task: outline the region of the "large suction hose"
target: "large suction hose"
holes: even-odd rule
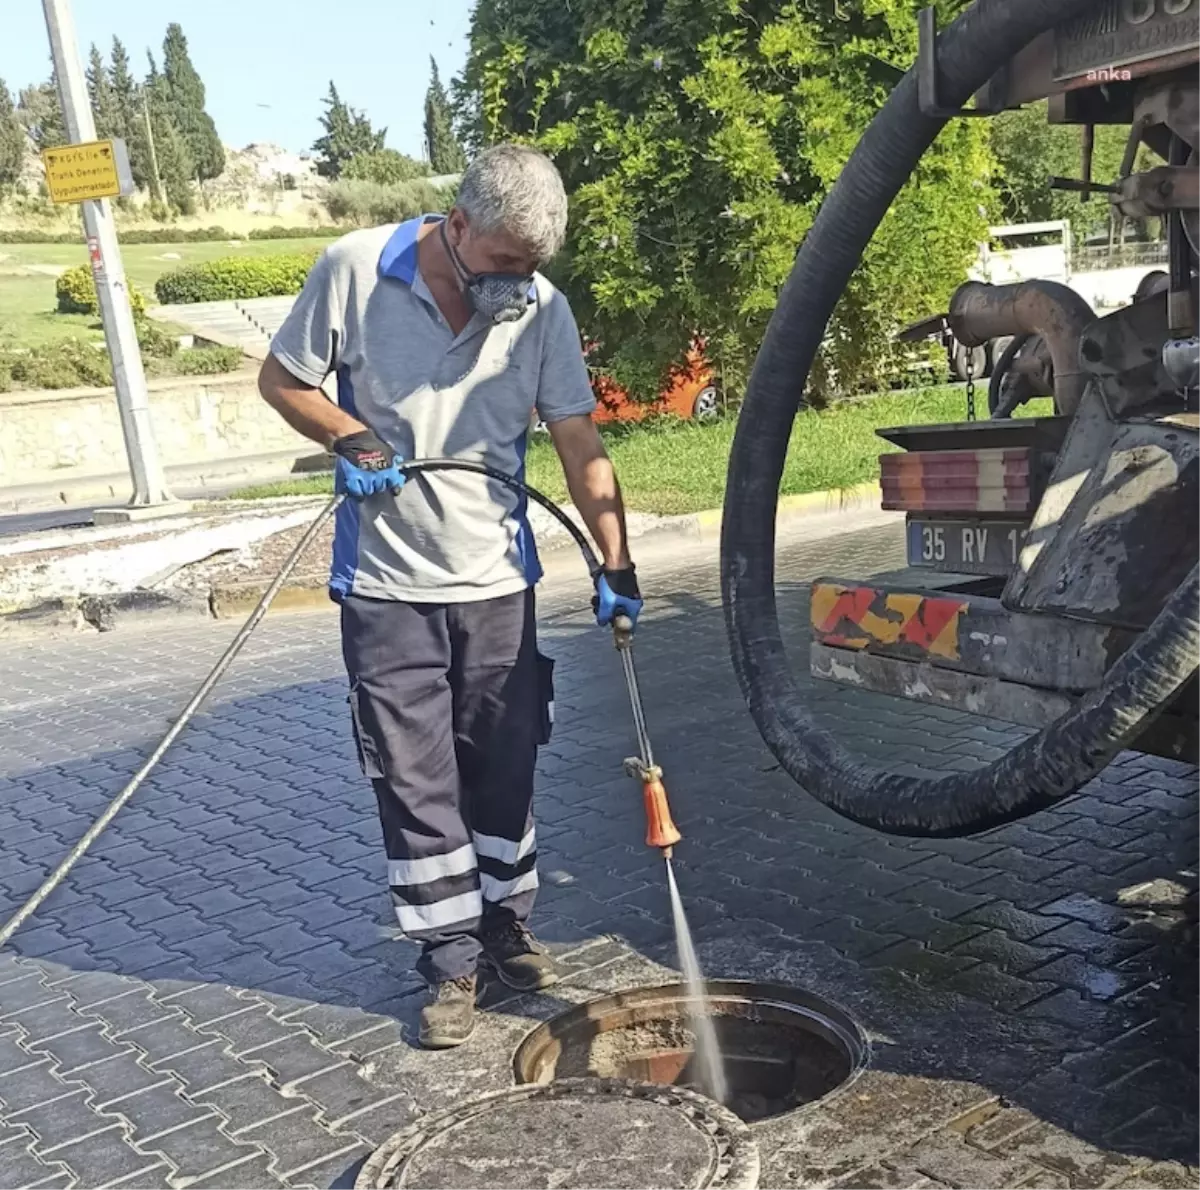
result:
[[[969,834],[1025,815],[1077,790],[1137,735],[1197,669],[1199,580],[1194,568],[1139,640],[1106,674],[1105,681],[1065,715],[997,761],[974,772],[924,780],[878,770],[858,762],[816,723],[797,688],[779,627],[774,586],[776,504],[790,433],[814,357],[836,304],[883,214],[945,122],[920,113],[914,70],[899,83],[860,141],[803,243],[756,360],[731,452],[721,537],[723,601],[733,665],[756,726],[783,768],[812,795],[840,814],[888,833],[929,836]],[[938,88],[943,104],[960,106],[1024,46],[1043,31],[1096,7],[1095,0],[979,0],[938,37]]]

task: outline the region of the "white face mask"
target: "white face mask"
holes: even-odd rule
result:
[[[458,275],[469,304],[480,314],[494,323],[516,321],[522,317],[533,300],[529,292],[533,282],[533,275],[494,272],[476,273],[469,270],[447,238],[445,220],[440,224],[440,233],[449,257]]]

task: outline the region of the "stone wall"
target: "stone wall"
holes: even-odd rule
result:
[[[60,483],[123,472],[128,468],[114,389],[30,390],[0,394],[0,489],[44,483]],[[320,449],[293,431],[258,395],[255,371],[245,370],[232,375],[150,381],[149,394],[153,430],[164,467],[229,462],[238,458],[295,451],[297,458],[311,456]]]

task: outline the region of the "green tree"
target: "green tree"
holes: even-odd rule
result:
[[[162,196],[172,209],[181,214],[192,214],[195,209],[195,198],[191,182],[197,175],[187,142],[174,121],[174,111],[165,77],[159,72],[152,55],[148,53],[149,71],[145,84],[153,141],[153,148],[164,193]]]
[[[1109,205],[1102,194],[1082,204],[1079,194],[1050,188],[1047,181],[1051,176],[1080,177],[1082,169],[1082,140],[1079,126],[1049,124],[1045,100],[1000,115],[988,121],[991,145],[995,160],[994,185],[1000,197],[1004,218],[1011,223],[1069,219],[1078,239],[1109,223]],[[1118,176],[1129,130],[1125,126],[1100,125],[1095,128],[1092,176],[1097,182],[1111,182]],[[1149,161],[1137,168],[1149,168]],[[1142,158],[1149,155],[1143,148]]]
[[[224,150],[212,119],[205,109],[205,87],[189,57],[186,39],[179,23],[170,23],[167,28],[163,46],[163,65],[162,76],[165,94],[173,122],[185,142],[195,172],[193,176],[202,181],[217,177],[225,168]]]
[[[466,167],[467,161],[466,154],[454,131],[451,105],[445,89],[440,79],[436,61],[431,55],[431,79],[425,98],[424,131],[425,149],[433,174],[442,175],[461,173]]]
[[[39,151],[46,148],[65,143],[67,139],[56,83],[52,72],[51,79],[44,83],[23,88],[19,94],[17,109],[18,118]]]
[[[124,133],[115,93],[102,56],[94,43],[90,48],[89,61],[86,73],[86,81],[97,134],[101,138],[123,137]]]
[[[335,86],[331,80],[328,95],[324,101],[327,110],[319,119],[325,133],[315,141],[312,147],[317,156],[317,173],[323,177],[339,178],[347,162],[358,155],[378,153],[385,148],[386,128],[375,131],[365,115],[347,105],[341,98]]]
[[[430,171],[427,165],[390,148],[384,148],[376,151],[358,154],[350,158],[343,166],[340,174],[342,178],[390,185],[409,181],[428,176]]]
[[[4,80],[0,79],[0,189],[13,187],[20,178],[23,166],[26,138],[24,130],[18,119],[12,96]]]
[[[795,251],[870,118],[917,54],[916,7],[906,0],[874,0],[868,5],[816,5],[797,0],[571,0],[479,0],[472,19],[468,60],[455,95],[473,145],[516,138],[535,143],[555,159],[573,201],[568,244],[555,270],[596,350],[593,359],[632,393],[651,397],[697,336],[732,394],[740,393]],[[881,384],[895,358],[892,337],[905,322],[939,309],[963,278],[985,228],[991,166],[986,132],[977,121],[951,121],[886,216],[833,319],[812,381],[815,398]]]
[[[153,172],[141,92],[131,70],[128,54],[120,40],[114,36],[110,56],[109,83],[116,113],[114,134],[125,140],[130,160],[130,169],[137,187],[147,189],[153,187]]]

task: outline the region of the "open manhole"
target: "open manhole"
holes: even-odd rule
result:
[[[355,1190],[471,1190],[484,1186],[499,1190],[585,1190],[600,1186],[615,1190],[754,1190],[759,1181],[759,1152],[749,1129],[729,1111],[687,1090],[608,1080],[565,1080],[551,1084],[511,1088],[423,1118],[390,1137],[364,1164],[355,1182]]]
[[[713,1022],[729,1089],[727,1107],[746,1122],[780,1115],[821,1099],[856,1076],[867,1062],[867,1043],[855,1022],[838,1006],[800,989],[754,982],[712,980],[705,984],[705,1007]],[[518,1083],[546,1084],[561,1078],[617,1078],[704,1091],[695,1057],[695,1033],[689,1019],[689,998],[684,984],[623,991],[580,1005],[542,1024],[524,1039],[513,1058]]]

